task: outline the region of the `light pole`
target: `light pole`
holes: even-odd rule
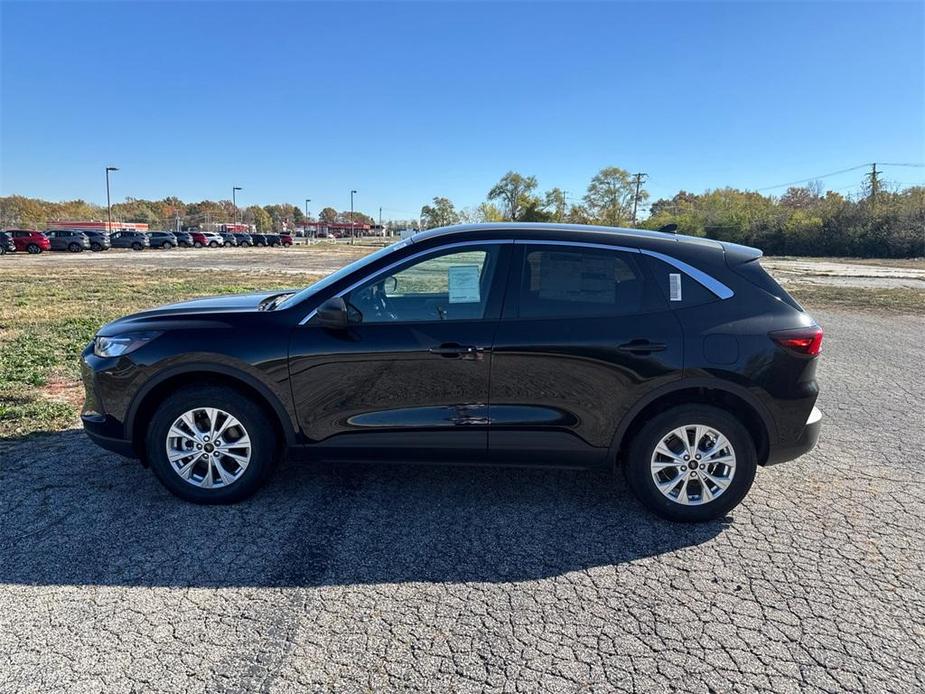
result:
[[[237,231],[237,213],[236,196],[236,192],[242,190],[242,188],[238,186],[233,186],[232,193],[233,191],[233,202],[234,214],[233,227],[234,225],[233,231]]]
[[[307,230],[309,219],[309,204],[311,201],[311,199],[305,199],[305,225],[303,229],[307,238],[308,234]]]
[[[109,166],[105,167],[106,177],[107,205],[108,215],[108,226],[107,230],[110,234],[112,231],[112,216],[111,211],[110,188],[110,172],[120,170],[116,167]]]
[[[354,207],[354,195],[358,192],[355,190],[351,190],[351,244],[355,244],[355,230]]]

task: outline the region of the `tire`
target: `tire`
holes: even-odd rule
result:
[[[167,397],[156,410],[146,434],[145,447],[147,461],[162,484],[173,494],[187,501],[199,504],[227,504],[239,502],[251,496],[264,482],[274,467],[279,449],[272,424],[261,406],[233,389],[220,386],[191,386],[180,390]],[[202,408],[216,408],[238,420],[249,439],[249,461],[242,470],[232,459],[219,456],[224,462],[221,469],[231,476],[240,475],[226,485],[207,488],[195,483],[198,476],[200,484],[209,475],[217,482],[222,481],[211,458],[196,460],[199,449],[176,462],[181,466],[194,466],[188,472],[192,483],[183,478],[168,458],[168,446],[176,449],[192,444],[192,437],[170,437],[173,425],[183,413]],[[245,448],[234,448],[236,455],[243,456]]]
[[[132,250],[139,251],[143,250],[143,245],[139,242],[133,242],[131,246]]]
[[[216,248],[220,245],[215,241],[212,241],[209,243],[209,247],[212,248]]]
[[[275,248],[277,247],[280,247],[282,245],[278,242],[274,242],[270,245]]]
[[[103,249],[102,245],[101,244],[97,242],[93,242],[92,244],[91,242],[91,251],[96,252],[102,251]]]
[[[193,243],[194,248],[202,248],[203,246],[202,242],[196,241]]]
[[[745,427],[733,414],[713,406],[692,404],[672,408],[658,415],[643,426],[630,443],[624,466],[624,471],[628,484],[638,499],[650,510],[669,521],[698,522],[708,521],[724,515],[740,503],[751,487],[757,467],[755,443]],[[720,460],[734,461],[734,470],[731,475],[723,463],[717,463],[706,469],[703,462],[684,460],[684,446],[678,437],[671,436],[674,430],[690,426],[693,438],[697,435],[696,425],[702,425],[707,430],[701,440],[705,443],[712,439],[711,431],[725,437],[732,450],[725,447],[713,453],[716,445],[724,445],[717,438],[712,447],[700,445],[696,454],[691,450],[689,455],[713,456]],[[666,446],[675,456],[656,455],[656,449],[666,437],[672,437]],[[655,480],[656,475],[665,480],[661,491]],[[655,472],[652,466],[664,466],[660,472]],[[679,502],[682,492],[688,503]],[[712,501],[704,499],[705,495],[715,496]],[[716,485],[728,482],[722,488]]]
[[[67,248],[69,252],[76,253],[80,252],[83,250],[81,245],[75,242],[71,242]]]
[[[164,250],[170,250],[173,248],[173,244],[169,242],[166,242],[160,247]]]
[[[31,254],[40,254],[42,251],[41,247],[34,243],[29,243],[26,248],[27,252]]]
[[[191,247],[189,243],[183,242],[179,242],[179,247],[183,248],[187,248]]]

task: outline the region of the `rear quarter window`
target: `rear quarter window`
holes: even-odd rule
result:
[[[656,258],[643,254],[642,258],[647,265],[653,280],[670,306],[674,308],[683,308],[711,303],[720,300],[716,295],[687,274],[667,263]],[[674,289],[674,298],[671,296]],[[671,288],[674,281],[675,287]]]

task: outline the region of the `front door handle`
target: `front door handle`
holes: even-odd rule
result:
[[[448,358],[464,358],[477,359],[485,351],[484,348],[472,345],[461,345],[457,343],[444,343],[438,346],[430,348],[428,352]]]
[[[646,340],[638,339],[618,346],[620,350],[636,354],[646,354],[654,352],[664,351],[668,346],[663,343],[657,343]]]

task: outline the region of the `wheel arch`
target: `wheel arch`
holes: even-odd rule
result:
[[[280,400],[268,386],[253,376],[232,367],[214,364],[189,364],[163,371],[143,385],[131,403],[126,416],[125,431],[137,452],[143,453],[144,428],[147,424],[157,405],[165,395],[180,387],[195,385],[213,385],[229,387],[252,399],[265,410],[274,426],[275,433],[285,446],[294,446],[296,437],[292,417]]]
[[[747,389],[729,383],[706,379],[685,379],[657,390],[638,402],[622,419],[615,433],[610,449],[610,459],[617,465],[622,464],[622,456],[633,437],[651,417],[668,408],[688,404],[708,404],[725,410],[740,420],[754,440],[759,464],[763,464],[767,461],[770,447],[777,439],[776,427],[770,413]]]

